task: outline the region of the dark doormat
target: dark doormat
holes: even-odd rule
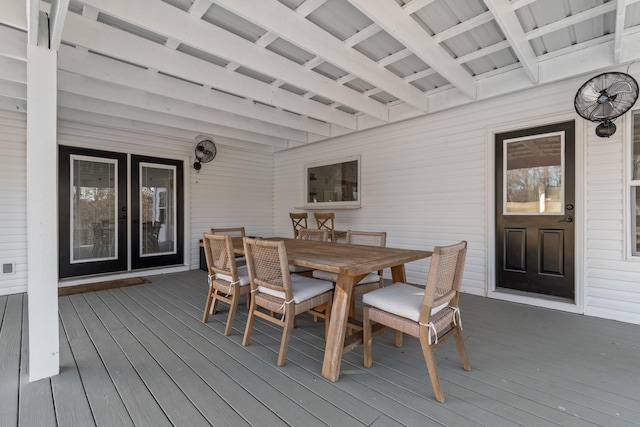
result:
[[[116,288],[129,286],[150,283],[150,281],[142,277],[132,277],[134,278],[129,278],[106,281],[82,285],[63,287],[58,288],[58,296],[64,296],[76,294]]]

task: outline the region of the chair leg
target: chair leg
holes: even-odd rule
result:
[[[255,303],[254,298],[251,298],[251,302],[248,314],[248,316],[242,343],[243,346],[247,346],[249,342],[255,317],[256,304]]]
[[[224,333],[225,337],[229,335],[231,331],[232,325],[237,309],[239,302],[239,289],[234,289],[234,293],[231,299],[231,303],[229,307],[229,311],[225,329]]]
[[[285,309],[285,317],[286,317],[284,325],[281,343],[278,357],[277,362],[277,366],[280,367],[284,365],[287,351],[289,343],[291,332],[294,327],[295,312],[295,308],[288,305]]]
[[[458,326],[454,326],[454,335],[456,342],[457,347],[463,364],[463,366],[466,371],[470,371],[471,369],[466,352],[465,346],[464,344],[464,340],[462,336],[460,328]]]
[[[325,319],[324,317],[325,325],[325,340],[326,342],[329,332],[329,322],[331,314],[332,307],[333,293],[331,293],[327,302],[325,305],[325,311],[324,309]]]
[[[363,309],[363,334],[364,356],[364,361],[363,363],[365,367],[370,368],[372,365],[372,339],[371,322],[369,316],[369,307],[365,306]]]
[[[436,400],[442,403],[445,399],[439,379],[436,363],[432,347],[428,342],[427,332],[421,332],[420,337],[420,342],[423,352],[429,376],[431,381],[435,396]]]
[[[210,310],[212,307],[212,300],[214,289],[210,286],[208,293],[202,319],[202,322],[205,323],[208,321],[209,313],[210,315]]]
[[[396,329],[395,338],[395,346],[398,347],[402,347],[403,343],[403,334],[401,331],[397,330]]]

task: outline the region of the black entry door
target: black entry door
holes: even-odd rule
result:
[[[184,260],[183,243],[184,239],[183,200],[183,161],[140,156],[133,155],[131,159],[131,212],[132,216],[131,229],[132,269],[183,264]]]
[[[575,172],[574,121],[496,135],[496,171],[496,287],[536,293],[571,299],[575,297],[574,268]]]
[[[126,154],[72,147],[60,146],[59,151],[59,277],[68,277],[127,270],[127,158]]]

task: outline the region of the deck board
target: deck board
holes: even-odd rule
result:
[[[148,284],[60,297],[61,375],[29,384],[26,371],[28,333],[25,294],[0,298],[0,425],[39,426],[227,425],[240,426],[405,426],[428,425],[463,426],[559,426],[637,426],[640,419],[640,332],[633,325],[466,295],[461,296],[464,335],[472,371],[463,371],[453,340],[435,351],[446,403],[435,402],[418,340],[407,336],[403,348],[395,348],[393,333],[387,332],[374,339],[373,368],[363,368],[361,347],[344,355],[340,380],[332,384],[320,375],[324,346],[324,324],[306,315],[299,316],[283,368],[275,365],[282,329],[257,318],[249,347],[240,345],[248,312],[240,306],[230,337],[223,336],[227,312],[226,304],[205,325],[200,321],[207,289],[205,272],[196,270],[151,277]]]

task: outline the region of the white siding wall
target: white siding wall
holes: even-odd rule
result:
[[[626,128],[631,120],[629,115],[625,115],[623,120],[617,121],[618,131],[609,140],[598,138],[594,133],[595,126],[589,125],[586,135],[587,153],[586,181],[587,197],[586,203],[587,217],[587,230],[585,243],[586,261],[585,313],[594,316],[611,318],[634,323],[640,323],[640,259],[630,257],[628,247],[631,243],[627,231],[628,212],[630,212],[628,187],[626,177],[628,170],[625,159],[629,134]]]
[[[15,274],[0,274],[0,295],[23,292],[27,291],[27,250],[26,197],[26,115],[8,111],[0,110],[0,265],[7,263],[14,264]]]
[[[288,213],[303,204],[303,164],[356,153],[362,156],[361,192],[362,208],[355,210],[336,210],[336,229],[387,230],[388,245],[424,249],[465,239],[470,243],[463,285],[464,292],[485,295],[491,290],[493,238],[493,134],[567,120],[576,119],[577,191],[576,232],[579,236],[576,254],[578,267],[586,270],[578,273],[579,287],[577,309],[591,315],[640,323],[640,262],[625,259],[625,233],[624,208],[627,195],[623,170],[625,125],[623,120],[618,121],[619,132],[607,141],[594,136],[594,128],[576,115],[571,101],[586,77],[445,111],[275,154],[275,234],[292,235]],[[418,284],[424,282],[429,264],[427,260],[412,263],[406,267],[408,280]]]

